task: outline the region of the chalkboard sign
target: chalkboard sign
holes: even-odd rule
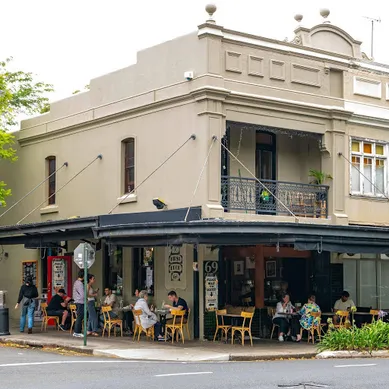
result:
[[[30,276],[33,280],[33,284],[38,287],[38,262],[37,260],[33,260],[31,261],[23,261],[22,264],[22,284],[26,283],[25,282],[26,277]]]

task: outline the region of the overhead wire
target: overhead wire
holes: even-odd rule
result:
[[[77,177],[97,160],[101,160],[103,156],[100,153],[96,158],[89,163],[82,169],[69,180],[57,190],[53,193],[46,199],[37,206],[21,219],[16,223],[18,225],[34,212],[44,204],[50,200],[50,198],[57,194],[59,192]]]
[[[63,165],[56,170],[47,177],[42,181],[15,203],[11,206],[4,212],[0,215],[0,219],[1,218],[7,214],[10,211],[19,204],[27,197],[31,194],[37,189],[54,175],[60,171],[63,168],[68,166],[68,162],[64,162]]]
[[[197,135],[193,134],[188,138],[188,139],[171,154],[155,169],[143,180],[128,193],[120,199],[120,201],[107,213],[110,214],[121,204],[132,194],[138,189],[152,176],[163,166],[176,154],[191,140],[195,140]]]
[[[246,167],[219,139],[219,142],[229,155],[235,159],[253,178],[271,195],[273,196],[275,200],[277,200],[280,205],[285,208],[290,215],[294,217],[297,222],[299,220],[297,216],[276,196],[271,190]]]
[[[196,194],[202,178],[204,172],[210,156],[211,151],[218,137],[214,136],[212,137],[212,141],[207,154],[206,158],[199,175],[192,197],[190,201],[189,206],[186,213],[184,220],[186,222],[191,208]]]

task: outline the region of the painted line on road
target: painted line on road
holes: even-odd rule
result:
[[[377,366],[377,364],[354,364],[352,365],[336,365],[333,367],[338,368],[342,368],[359,367],[366,367]]]
[[[184,373],[177,373],[165,374],[155,375],[155,377],[163,377],[180,376],[197,375],[213,374],[213,372],[188,372]]]

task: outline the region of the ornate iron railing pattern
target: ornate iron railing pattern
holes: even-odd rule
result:
[[[278,201],[274,197],[270,192],[274,194],[285,206],[297,216],[301,217],[322,218],[328,218],[328,186],[268,180],[261,180],[263,186],[256,180],[252,178],[221,176],[221,204],[226,211],[240,210],[241,211],[254,212],[259,214],[282,215],[290,215],[290,212]],[[270,190],[267,191],[264,186]]]

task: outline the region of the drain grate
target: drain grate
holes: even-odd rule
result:
[[[298,384],[282,384],[278,385],[279,388],[283,388],[287,389],[289,388],[294,389],[299,388],[303,389],[316,388],[326,388],[330,387],[328,385],[313,383],[300,383]]]

